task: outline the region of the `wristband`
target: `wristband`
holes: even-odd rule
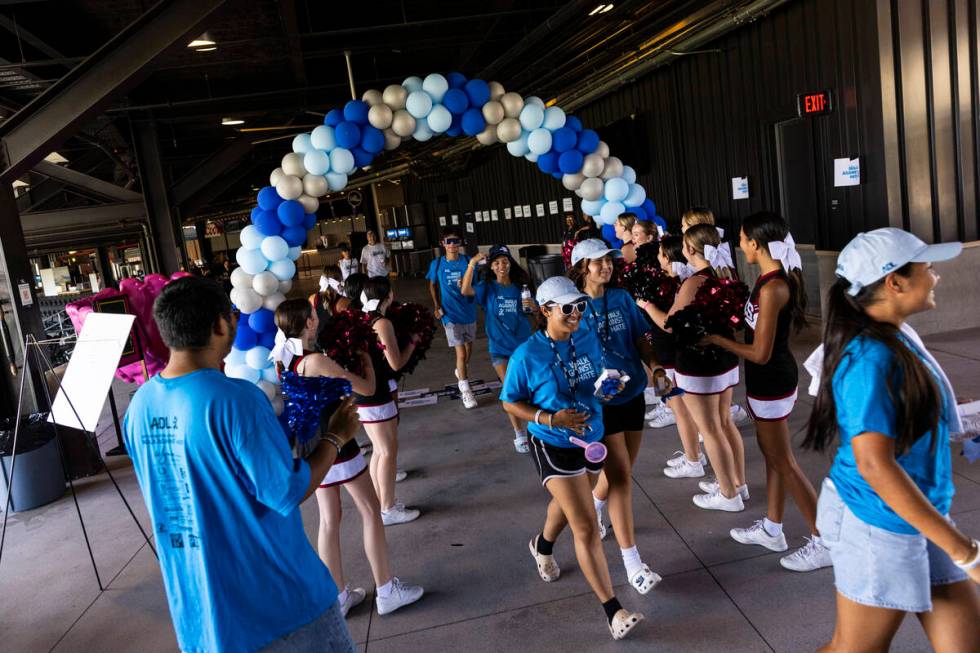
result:
[[[953,560],[954,564],[959,568],[963,570],[970,570],[979,566],[980,566],[980,543],[978,540],[974,539],[971,544],[971,554],[961,561],[959,560]]]
[[[554,427],[553,422],[554,414],[550,412],[548,416],[549,420],[549,429],[553,429]]]
[[[540,424],[539,419],[540,416],[543,411],[543,409],[538,409],[535,414],[534,419],[534,423],[536,424]]]
[[[339,438],[335,434],[331,433],[327,433],[326,435],[321,437],[321,440],[333,445],[336,449],[339,457],[343,444],[340,444]]]

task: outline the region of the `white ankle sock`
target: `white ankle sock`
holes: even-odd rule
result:
[[[462,392],[470,391],[470,385],[468,379],[460,379],[458,382],[458,389]]]
[[[390,579],[387,583],[377,588],[377,595],[383,598],[387,598],[391,594],[393,587],[393,579]]]
[[[593,498],[595,509],[597,513],[601,512],[605,507],[607,502],[598,498],[593,494]]]
[[[337,601],[341,605],[346,602],[349,596],[349,592],[346,588],[339,593]]]
[[[524,429],[514,429],[515,437],[515,439],[526,439],[527,437],[527,431]]]
[[[773,522],[766,517],[763,521],[763,528],[766,533],[771,537],[776,537],[782,534],[782,524]]]
[[[641,569],[642,569],[643,565],[641,558],[636,546],[634,546],[627,549],[621,549],[622,557],[628,578]]]

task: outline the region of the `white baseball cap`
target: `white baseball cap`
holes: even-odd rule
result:
[[[928,263],[949,260],[959,255],[962,250],[962,243],[954,242],[929,245],[909,232],[895,228],[882,228],[864,233],[860,233],[847,244],[838,256],[836,275],[850,282],[849,294],[856,295],[864,288],[882,279],[888,274],[911,262],[920,263]]]
[[[563,276],[555,276],[547,279],[538,286],[536,293],[536,301],[539,305],[543,306],[549,303],[564,304],[572,303],[581,299],[588,299],[587,295],[579,290],[571,280]]]
[[[581,241],[574,246],[571,255],[571,263],[574,267],[582,259],[596,260],[610,254],[614,258],[621,258],[622,254],[620,250],[611,248],[602,240],[593,238]]]

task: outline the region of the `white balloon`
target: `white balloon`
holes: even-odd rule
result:
[[[366,102],[370,106],[375,106],[383,102],[382,93],[375,89],[368,89],[362,96],[362,101]]]
[[[241,267],[237,267],[232,272],[230,278],[233,288],[253,288],[253,275],[249,274]]]
[[[609,157],[610,153],[609,146],[604,141],[600,141],[598,146],[594,154],[597,154],[604,159]]]
[[[592,178],[599,177],[602,173],[605,163],[604,159],[595,153],[585,156],[583,164],[582,171],[585,177]]]
[[[544,109],[544,117],[543,126],[547,129],[553,131],[564,126],[566,121],[566,116],[563,110],[555,105]]]
[[[346,187],[348,179],[346,174],[337,173],[331,172],[326,175],[326,177],[330,191],[335,192],[342,190]]]
[[[287,258],[283,258],[275,261],[270,265],[269,270],[280,280],[292,279],[296,271],[295,263]]]
[[[635,184],[637,176],[635,171],[632,167],[628,166],[624,166],[623,171],[622,177],[630,184]]]
[[[270,401],[275,397],[278,391],[278,386],[275,384],[270,382],[263,379],[260,379],[257,384],[258,386],[265,394]]]
[[[248,366],[255,370],[259,371],[269,366],[269,357],[270,351],[266,347],[260,346],[255,346],[246,352],[246,362]]]
[[[247,381],[254,384],[260,379],[260,371],[242,363],[242,365],[226,366],[225,371],[226,376]]]
[[[609,179],[622,176],[624,166],[621,160],[616,157],[608,157],[606,160],[602,175],[602,179]]]
[[[303,163],[303,154],[292,152],[283,157],[281,167],[286,176],[292,176],[301,177],[305,175],[307,171],[305,169]]]
[[[505,110],[505,114],[507,118],[518,118],[524,106],[524,101],[521,95],[515,92],[507,92],[499,99]]]
[[[325,177],[321,175],[306,174],[303,179],[303,189],[305,194],[311,197],[321,197],[327,194],[329,190]]]
[[[311,143],[315,148],[320,150],[329,151],[336,147],[335,133],[333,127],[326,125],[320,125],[313,129],[311,136]]]
[[[305,214],[314,214],[319,207],[319,202],[317,199],[306,194],[303,194],[297,199],[303,207]],[[321,177],[324,181],[325,184],[326,182],[325,178]]]
[[[505,113],[503,105],[500,102],[492,100],[482,106],[482,114],[485,120],[488,125],[498,125],[505,117]]]
[[[284,296],[289,293],[292,288],[293,283],[291,279],[287,280],[279,281],[279,292],[283,294]]]
[[[262,305],[262,297],[253,290],[245,288],[233,288],[230,294],[232,303],[243,313],[252,313],[259,309]]]
[[[436,73],[431,73],[422,81],[422,89],[431,96],[434,103],[441,103],[443,97],[449,88],[448,82],[443,75]]]
[[[478,142],[484,145],[492,145],[498,141],[496,127],[489,123],[486,128],[476,136]]]
[[[278,395],[271,400],[271,404],[276,415],[276,416],[280,416],[284,410],[284,400],[282,395]]]
[[[263,271],[253,277],[252,282],[252,289],[261,296],[265,297],[279,292],[279,281],[271,271]]]
[[[505,94],[505,90],[502,84],[496,81],[490,81],[488,84],[490,90],[491,100],[498,100]]]
[[[403,109],[400,109],[394,113],[392,124],[392,129],[394,133],[403,138],[412,135],[416,126],[416,120],[409,112]]]
[[[390,107],[383,103],[377,104],[371,107],[368,113],[368,123],[377,128],[384,130],[391,126],[394,113]]]
[[[270,175],[270,185],[275,186],[278,182],[285,174],[281,167],[277,167]]]
[[[583,182],[580,188],[582,198],[591,201],[597,200],[603,196],[604,185],[601,179],[597,178],[586,178]]]
[[[243,228],[240,234],[240,239],[242,246],[248,249],[257,249],[261,244],[263,236],[254,225],[250,224]]]
[[[579,189],[583,183],[585,179],[584,175],[580,172],[579,173],[569,174],[564,174],[562,178],[562,185],[568,190],[573,191]]]
[[[393,150],[400,146],[401,142],[401,137],[390,128],[384,130],[385,142],[384,148],[387,152]]]
[[[540,98],[536,96],[530,96],[526,98],[525,97],[524,102],[525,106],[530,105],[534,105],[539,107],[543,111],[545,107],[544,101]]]
[[[382,95],[383,102],[393,110],[391,111],[397,111],[404,108],[408,93],[404,87],[395,83],[386,87]]]
[[[300,177],[289,175],[285,175],[275,187],[279,196],[286,200],[294,200],[300,197],[303,192],[303,183]]]
[[[261,252],[268,260],[274,262],[286,256],[288,252],[289,247],[285,240],[280,236],[268,236],[263,241],[261,245]]]
[[[262,307],[274,312],[279,305],[285,300],[285,296],[277,292],[265,298]]]
[[[497,136],[500,141],[507,143],[514,141],[520,138],[522,131],[520,122],[515,118],[505,118],[497,126]]]

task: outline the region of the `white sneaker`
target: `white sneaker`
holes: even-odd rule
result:
[[[781,566],[788,570],[800,572],[806,572],[811,571],[832,565],[830,553],[826,546],[816,538],[806,537],[808,543],[791,554],[780,559]]]
[[[470,390],[461,391],[461,399],[463,404],[466,409],[472,409],[478,406],[478,403],[475,397],[473,392]]]
[[[736,425],[742,424],[747,422],[752,421],[750,416],[739,404],[733,403],[730,408],[731,417]]]
[[[379,593],[376,599],[376,604],[379,615],[385,615],[417,601],[423,596],[425,590],[420,586],[416,586],[403,583],[396,576],[392,580],[392,589],[387,597],[382,597]]]
[[[663,469],[664,475],[670,478],[699,478],[705,476],[704,466],[698,462],[693,462],[689,461],[685,458],[677,466],[669,466]]]
[[[397,483],[404,481],[407,477],[407,472],[403,470],[396,470],[395,481]]]
[[[700,508],[707,510],[715,510],[731,512],[739,512],[745,509],[741,496],[737,495],[731,499],[724,497],[721,493],[697,494],[692,497],[693,503]]]
[[[649,419],[649,426],[656,428],[664,428],[676,424],[676,418],[672,410],[663,403],[648,413],[645,417]]]
[[[646,405],[655,405],[661,402],[661,397],[658,396],[656,392],[656,388],[649,386],[644,389],[644,401]]]
[[[416,520],[420,515],[419,509],[408,509],[401,503],[396,503],[390,510],[381,512],[383,524],[386,526],[407,523]]]
[[[734,528],[730,530],[731,537],[736,541],[743,544],[753,544],[762,546],[772,551],[780,552],[785,551],[788,547],[784,533],[772,537],[765,529],[763,520],[757,520],[749,528]]]
[[[644,564],[641,569],[635,572],[629,579],[630,585],[641,594],[645,595],[661,582],[662,578],[660,575],[650,569],[648,565]]]
[[[600,540],[604,540],[607,535],[607,528],[604,522],[602,512],[603,514],[602,508],[595,511],[597,514],[598,528]]]
[[[720,493],[720,486],[716,478],[699,482],[699,488],[706,493]],[[747,485],[743,485],[736,488],[743,501],[749,500],[750,494]]]
[[[522,434],[515,437],[513,441],[515,448],[516,452],[521,454],[525,454],[529,453],[530,448],[528,438],[526,434]]]
[[[356,588],[352,589],[348,583],[341,594],[346,593],[346,599],[340,602],[339,606],[343,617],[346,617],[349,611],[364,601],[366,596],[366,591],[362,588]]]
[[[680,465],[686,461],[688,462],[685,453],[682,451],[675,451],[671,458],[668,459],[666,463],[668,467],[675,467]],[[698,461],[697,462],[703,466],[707,466],[708,462],[703,452],[700,452]]]

